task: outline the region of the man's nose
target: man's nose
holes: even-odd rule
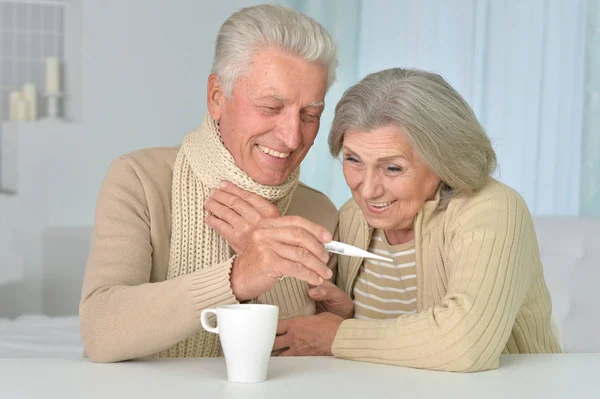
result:
[[[280,140],[286,145],[288,149],[293,150],[298,149],[301,143],[300,124],[300,116],[294,113],[290,113],[282,116],[280,123],[276,132],[276,137]]]

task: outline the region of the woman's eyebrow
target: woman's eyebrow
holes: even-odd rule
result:
[[[394,155],[378,158],[377,161],[380,162],[384,162],[392,160],[396,158],[401,158],[406,160],[406,161],[410,162],[411,161],[407,157],[402,154],[396,154],[398,155]],[[344,145],[343,148],[343,152],[348,152],[359,157],[360,157],[358,154],[349,147]]]

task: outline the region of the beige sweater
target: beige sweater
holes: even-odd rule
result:
[[[171,347],[192,334],[202,330],[199,319],[201,310],[221,304],[237,302],[229,284],[230,261],[167,280],[171,222],[171,186],[173,169],[178,147],[141,150],[121,157],[111,164],[98,198],[93,240],[85,275],[80,306],[81,332],[86,353],[93,361],[106,362],[125,360],[153,355]],[[300,184],[295,191],[287,215],[300,215],[325,227],[333,234],[337,225],[337,211],[334,205],[321,193]],[[313,314],[315,310],[314,303],[289,280],[285,279],[264,296],[265,302],[278,304],[281,318]],[[206,348],[206,353],[219,353],[215,348]]]
[[[561,352],[551,328],[551,303],[540,260],[537,241],[531,217],[524,201],[514,190],[492,179],[485,188],[471,197],[453,199],[445,211],[437,209],[439,198],[427,202],[419,212],[415,220],[415,240],[417,264],[417,313],[390,320],[346,320],[340,326],[333,345],[333,354],[342,358],[438,370],[469,372],[497,368],[500,353],[550,353]],[[340,210],[339,240],[364,248],[368,246],[371,232],[356,203],[351,200]],[[362,259],[340,256],[338,260],[337,284],[351,296]]]

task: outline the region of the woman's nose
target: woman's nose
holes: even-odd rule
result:
[[[361,185],[361,196],[366,199],[371,199],[379,197],[383,194],[383,187],[379,178],[379,177],[375,171],[368,171],[364,174],[364,178]]]

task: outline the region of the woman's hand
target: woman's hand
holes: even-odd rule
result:
[[[316,303],[317,311],[318,313],[329,312],[337,315],[345,319],[353,318],[354,312],[354,304],[351,298],[342,290],[334,284],[329,281],[324,281],[322,285],[309,289],[308,294]]]
[[[214,189],[205,203],[204,209],[210,212],[205,219],[206,224],[227,240],[235,252],[240,254],[246,249],[252,233],[262,221],[266,219],[279,217],[280,213],[276,206],[267,200],[255,194],[244,190],[229,182],[222,182],[219,189]]]
[[[279,321],[277,332],[278,336],[275,339],[274,346],[274,350],[289,348],[280,354],[280,356],[332,356],[332,345],[339,327],[343,320],[341,317],[332,313],[327,312],[311,316],[301,317]]]

